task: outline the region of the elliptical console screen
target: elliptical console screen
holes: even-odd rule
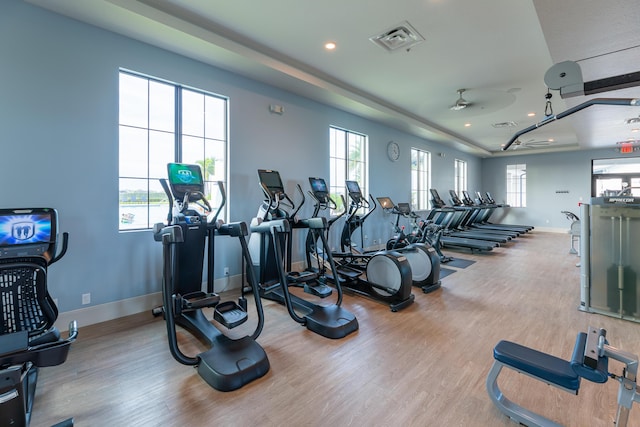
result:
[[[175,163],[170,163],[167,165],[169,181],[175,197],[182,198],[186,192],[204,192],[204,186],[201,169],[199,165]]]
[[[394,206],[394,204],[392,200],[388,197],[377,197],[378,202],[383,209],[392,209]]]
[[[346,183],[347,189],[351,196],[352,194],[361,196],[362,194],[358,182],[354,181],[346,181]]]
[[[328,189],[325,180],[322,178],[317,178],[309,177],[309,181],[313,192],[317,198],[325,198],[328,194]]]
[[[0,247],[11,247],[19,245],[50,243],[56,232],[53,217],[53,211],[50,209],[34,209],[16,210],[0,209]]]
[[[259,169],[258,174],[260,182],[264,185],[271,194],[273,196],[284,193],[284,187],[280,175],[278,171],[270,170],[265,170]]]
[[[409,203],[398,203],[398,207],[397,205],[398,211],[402,214],[410,214],[411,212],[411,207]]]

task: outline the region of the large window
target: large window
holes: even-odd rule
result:
[[[331,196],[336,202],[338,206],[337,211],[344,210],[341,195],[347,199],[345,181],[350,180],[358,182],[364,197],[368,199],[368,171],[367,167],[368,151],[368,139],[366,135],[361,134],[334,127],[330,127],[330,190]]]
[[[507,204],[513,207],[526,207],[526,164],[514,164],[506,166],[506,188]]]
[[[119,97],[119,230],[147,229],[157,222],[165,221],[169,207],[168,200],[158,180],[167,177],[167,163],[176,162],[199,164],[202,168],[205,181],[205,195],[214,209],[221,203],[216,181],[226,182],[227,134],[227,99],[202,91],[128,72],[120,71]]]
[[[631,158],[597,159],[592,160],[592,197],[606,196],[625,195],[636,197],[640,197],[640,157],[633,157]]]
[[[428,210],[429,208],[430,168],[430,153],[416,148],[411,148],[411,201],[412,207],[416,210]]]
[[[466,161],[455,159],[454,162],[454,175],[455,183],[454,181],[455,190],[457,194],[461,194],[461,192],[467,190],[467,165]]]

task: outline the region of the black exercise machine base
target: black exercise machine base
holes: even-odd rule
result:
[[[233,391],[252,381],[265,375],[269,370],[270,365],[266,354],[261,346],[249,336],[236,340],[229,339],[223,335],[219,335],[217,342],[213,344],[212,348],[198,355],[200,361],[197,366],[198,374],[211,386],[220,391]]]

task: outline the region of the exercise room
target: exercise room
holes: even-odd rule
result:
[[[536,0],[353,2],[231,2],[195,0],[0,0],[0,121],[2,154],[0,158],[0,311],[0,426],[285,426],[640,426],[636,381],[640,343],[639,253],[640,225],[640,5],[635,1]]]

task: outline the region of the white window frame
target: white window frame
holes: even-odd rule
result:
[[[429,190],[431,185],[431,153],[427,151],[416,148],[411,148],[411,203],[414,210],[429,210],[431,203]]]
[[[526,207],[526,164],[508,164],[506,167],[506,196],[507,204],[512,207]]]
[[[205,194],[215,212],[221,203],[217,182],[222,181],[226,187],[228,180],[228,98],[208,92],[144,75],[132,71],[121,69],[119,73],[120,82],[119,97],[120,101],[119,138],[119,208],[118,217],[119,231],[146,230],[152,228],[155,222],[165,222],[169,209],[168,200],[158,180],[167,177],[166,163],[179,162],[200,164],[205,182]],[[227,216],[228,204],[219,215],[224,220]],[[202,108],[197,104],[202,98]]]
[[[467,162],[463,160],[459,159],[454,159],[454,188],[457,194],[461,194],[463,191],[467,191]]]
[[[334,215],[342,211],[346,208],[342,205],[342,196],[350,204],[347,194],[345,181],[350,180],[357,181],[362,192],[364,198],[369,199],[368,158],[368,136],[360,133],[337,127],[330,126],[330,135],[329,139],[330,147],[330,171],[329,190],[331,196],[337,204],[337,209],[329,214]]]

